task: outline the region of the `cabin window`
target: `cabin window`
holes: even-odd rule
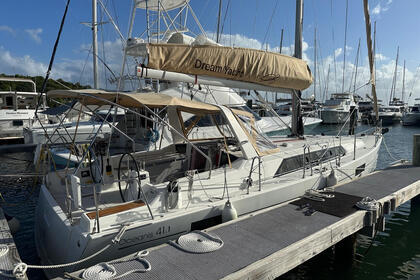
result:
[[[13,96],[6,96],[5,100],[6,98],[6,106],[13,106],[13,102],[14,104],[13,99],[14,99]]]
[[[249,138],[252,144],[256,150],[259,155],[269,154],[278,150],[277,146],[273,143],[269,139],[266,134],[263,133],[259,128],[255,126],[255,120],[252,114],[243,111],[237,110],[233,110],[233,112],[241,126]]]
[[[13,120],[12,124],[14,125],[12,126],[23,126],[23,120]]]
[[[185,137],[190,140],[201,140],[222,138],[224,137],[231,138],[232,134],[226,120],[223,115],[219,113],[200,115],[202,114],[194,114],[180,111],[180,118],[183,124],[183,129]]]
[[[365,164],[361,164],[363,165],[358,166],[355,171],[355,176],[357,176],[362,173],[365,169],[366,165]]]
[[[328,161],[336,157],[345,155],[345,150],[342,146],[333,147],[328,149],[324,149],[316,151],[310,152],[309,154],[305,154],[305,160],[306,158],[305,166],[309,168],[309,162],[312,162],[312,164],[317,165],[322,162]],[[277,177],[297,170],[302,169],[304,165],[303,154],[302,154],[288,158],[284,158],[274,176]],[[361,168],[362,166],[357,167]]]

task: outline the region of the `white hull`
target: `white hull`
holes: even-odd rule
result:
[[[8,109],[2,109],[0,112],[0,138],[7,137],[23,137],[23,128],[32,125],[35,110],[29,109],[20,109],[16,110]]]
[[[413,113],[409,112],[411,113],[406,113],[402,118],[402,122],[404,126],[419,126],[420,124],[420,114],[419,112]]]
[[[44,144],[49,140],[53,143],[72,143],[74,139],[75,143],[85,142],[90,141],[98,131],[100,127],[101,129],[98,138],[104,138],[106,134],[111,134],[111,129],[109,125],[105,124],[101,126],[101,123],[86,121],[88,122],[81,122],[78,124],[74,122],[72,123],[65,123],[61,125],[53,124],[44,125],[44,130],[41,126],[30,128],[26,128],[23,133],[24,139],[26,144]],[[48,139],[45,134],[45,130],[48,136],[50,138]],[[77,129],[77,133],[75,134],[76,129]]]
[[[327,124],[344,124],[348,118],[349,116],[349,111],[337,110],[322,109],[320,112],[321,115],[322,123]]]
[[[287,124],[291,128],[291,122],[292,116],[280,116],[281,121],[276,117],[262,117],[262,121],[258,121],[257,124],[261,129],[261,130],[269,135],[275,135],[280,132],[285,132],[290,131],[286,125]],[[320,118],[305,117],[304,116],[303,121],[305,132],[308,132],[323,122]]]
[[[163,243],[191,230],[191,226],[194,222],[213,217],[220,216],[226,199],[214,199],[212,203],[205,196],[199,184],[194,183],[193,201],[188,201],[188,192],[185,186],[181,188],[181,197],[183,201],[182,211],[175,209],[159,213],[161,202],[155,200],[150,205],[155,216],[152,220],[146,207],[139,208],[100,218],[101,233],[92,233],[95,223],[84,214],[72,224],[64,212],[64,204],[58,205],[56,201],[58,197],[54,197],[46,187],[42,186],[38,202],[36,217],[35,237],[37,249],[43,264],[66,263],[86,257],[107,246],[120,230],[122,224],[130,224],[123,236],[120,243],[112,246],[99,256],[79,266],[71,267],[67,271],[78,269],[103,261],[118,258],[143,249]],[[262,190],[258,191],[258,177],[256,173],[254,177],[254,184],[247,195],[246,189],[240,187],[242,180],[248,176],[250,165],[249,161],[236,161],[232,169],[226,169],[229,182],[229,189],[230,199],[240,216],[255,211],[296,198],[304,194],[305,190],[317,187],[320,181],[319,167],[314,166],[314,172],[312,176],[309,168],[305,169],[306,175],[303,179],[303,169],[272,178],[269,174],[273,174],[278,166],[278,155],[266,156],[263,164],[262,173]],[[352,137],[343,138],[342,144],[346,151],[345,155],[341,159],[341,166],[336,166],[337,159],[331,160],[331,166],[337,170],[336,175],[339,183],[343,183],[355,177],[356,169],[363,167],[363,171],[357,176],[363,176],[373,171],[376,167],[378,153],[381,140],[372,136],[357,137],[356,160],[353,160]],[[202,180],[209,196],[213,197],[222,197],[224,176],[223,169],[217,169],[212,172],[212,181]],[[292,150],[302,151],[302,142],[288,142],[289,146],[282,156],[286,157],[295,154]],[[323,141],[318,137],[307,136],[308,141],[313,144]],[[324,163],[324,177],[330,173],[330,164]],[[52,271],[45,271],[51,276],[56,274]],[[206,177],[206,172],[200,174],[201,179]]]

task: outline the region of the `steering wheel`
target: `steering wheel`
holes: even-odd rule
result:
[[[118,168],[118,182],[120,195],[123,202],[126,202],[125,195],[129,186],[130,180],[137,179],[138,179],[139,184],[139,188],[137,198],[138,200],[140,197],[141,192],[140,181],[140,174],[138,165],[133,155],[129,153],[124,153],[121,157],[119,161]],[[130,175],[131,171],[136,171],[137,175],[135,178],[130,178]],[[122,167],[122,163],[124,159],[124,158],[128,157],[126,163],[127,161],[127,166],[123,168]],[[125,182],[125,187],[121,184]],[[135,164],[130,164],[132,162]]]

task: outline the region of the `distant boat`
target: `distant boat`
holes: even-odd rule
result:
[[[420,124],[420,103],[417,103],[413,106],[409,107],[409,110],[403,114],[402,120],[402,124],[405,126],[419,126]],[[420,99],[416,99],[416,100],[420,100]]]
[[[381,124],[385,126],[395,124],[400,122],[402,117],[402,111],[401,107],[397,106],[380,106],[378,112],[379,120],[383,123]],[[375,112],[371,113],[372,118],[374,118]]]
[[[320,115],[323,123],[328,124],[344,124],[349,117],[353,109],[355,109],[357,114],[358,106],[355,102],[353,94],[349,93],[336,93],[331,95],[331,98],[324,103],[320,111]]]
[[[23,138],[23,128],[33,126],[35,115],[35,111],[38,101],[39,93],[36,92],[36,84],[32,80],[12,77],[0,77],[0,81],[5,82],[12,82],[29,83],[32,85],[33,91],[14,91],[11,89],[7,91],[0,91],[0,139],[12,139]],[[42,103],[45,109],[45,98]]]

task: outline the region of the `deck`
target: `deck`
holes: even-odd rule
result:
[[[224,246],[220,249],[211,253],[199,254],[187,253],[169,244],[165,244],[151,249],[149,255],[144,257],[150,262],[152,269],[144,273],[133,273],[118,279],[272,279],[287,272],[349,236],[363,229],[367,232],[383,228],[384,224],[383,214],[388,214],[397,207],[420,193],[420,168],[405,164],[400,164],[339,186],[335,190],[335,198],[327,198],[325,202],[305,201],[295,201],[272,207],[208,229],[207,231],[218,235],[224,242]],[[133,269],[145,268],[142,263],[129,257],[111,262],[119,275]],[[381,203],[381,212],[371,212],[355,208],[354,203],[367,196],[376,199]],[[305,210],[300,209],[298,205],[309,203],[317,211],[309,216],[304,214]],[[67,278],[80,279],[82,270],[71,274]]]

